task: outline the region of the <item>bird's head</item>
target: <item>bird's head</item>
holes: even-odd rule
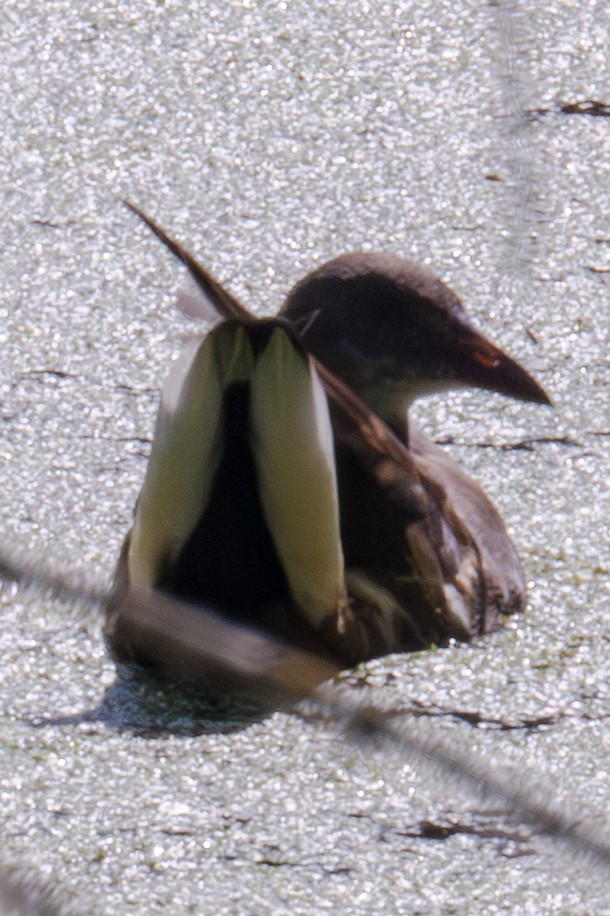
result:
[[[550,400],[542,388],[522,367],[473,328],[458,297],[428,270],[412,262],[393,255],[368,253],[352,253],[334,259],[308,275],[293,288],[280,313],[298,332],[306,348],[364,399],[373,410],[400,433],[404,428],[406,412],[414,399],[422,395],[461,386],[481,387],[521,400],[549,404]]]

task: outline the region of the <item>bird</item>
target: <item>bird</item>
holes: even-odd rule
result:
[[[342,516],[341,529],[347,565],[353,570],[351,586],[383,587],[400,606],[409,608],[420,638],[402,648],[419,648],[453,639],[465,640],[496,629],[503,616],[524,610],[527,593],[519,559],[502,520],[489,498],[454,462],[423,434],[408,414],[413,401],[426,394],[466,386],[488,389],[519,400],[550,406],[550,397],[527,371],[474,328],[458,296],[427,268],[394,254],[354,252],[330,260],[298,282],[288,296],[280,312],[298,332],[303,346],[363,399],[408,450],[428,501],[428,510],[413,522],[400,517],[387,495],[369,491],[358,469],[339,446],[336,457]]]
[[[409,405],[426,391],[473,384],[526,400],[548,403],[548,397],[526,371],[472,328],[456,295],[427,270],[396,256],[355,253],[328,262],[296,285],[275,317],[256,318],[182,247],[133,204],[127,204],[185,265],[223,319],[192,352],[187,366],[176,369],[162,401],[147,474],[119,560],[105,625],[106,640],[115,658],[146,663],[145,652],[121,622],[130,591],[150,589],[192,604],[215,608],[232,619],[264,631],[344,667],[385,654],[443,644],[452,638],[466,640],[496,627],[502,615],[522,609],[526,595],[518,559],[498,513],[483,492],[407,418]]]
[[[298,282],[289,294],[280,312],[299,333],[300,340],[313,355],[351,388],[408,444],[408,410],[415,399],[423,395],[463,386],[486,388],[520,400],[549,404],[549,398],[537,382],[518,364],[475,330],[456,294],[427,268],[396,254],[353,252],[330,260]]]

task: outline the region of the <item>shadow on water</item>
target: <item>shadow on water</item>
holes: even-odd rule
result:
[[[99,723],[118,732],[128,732],[140,737],[159,738],[169,735],[192,737],[208,734],[228,734],[240,731],[257,722],[263,721],[282,706],[276,701],[272,703],[268,696],[250,690],[248,694],[225,690],[213,685],[202,689],[166,682],[137,667],[118,665],[116,680],[107,690],[97,708],[69,715],[31,718],[28,723],[35,728],[92,723]]]

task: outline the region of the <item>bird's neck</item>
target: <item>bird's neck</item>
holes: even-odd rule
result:
[[[386,423],[392,431],[403,444],[408,446],[409,442],[408,425],[408,412],[413,399],[406,394],[404,388],[397,390],[389,386],[370,385],[360,392],[360,396],[376,415]]]

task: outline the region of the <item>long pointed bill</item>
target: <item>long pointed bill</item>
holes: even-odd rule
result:
[[[491,390],[516,399],[548,405],[552,403],[545,391],[526,370],[510,357],[476,331],[469,329],[459,334],[456,344],[454,369],[456,378],[465,384]]]

